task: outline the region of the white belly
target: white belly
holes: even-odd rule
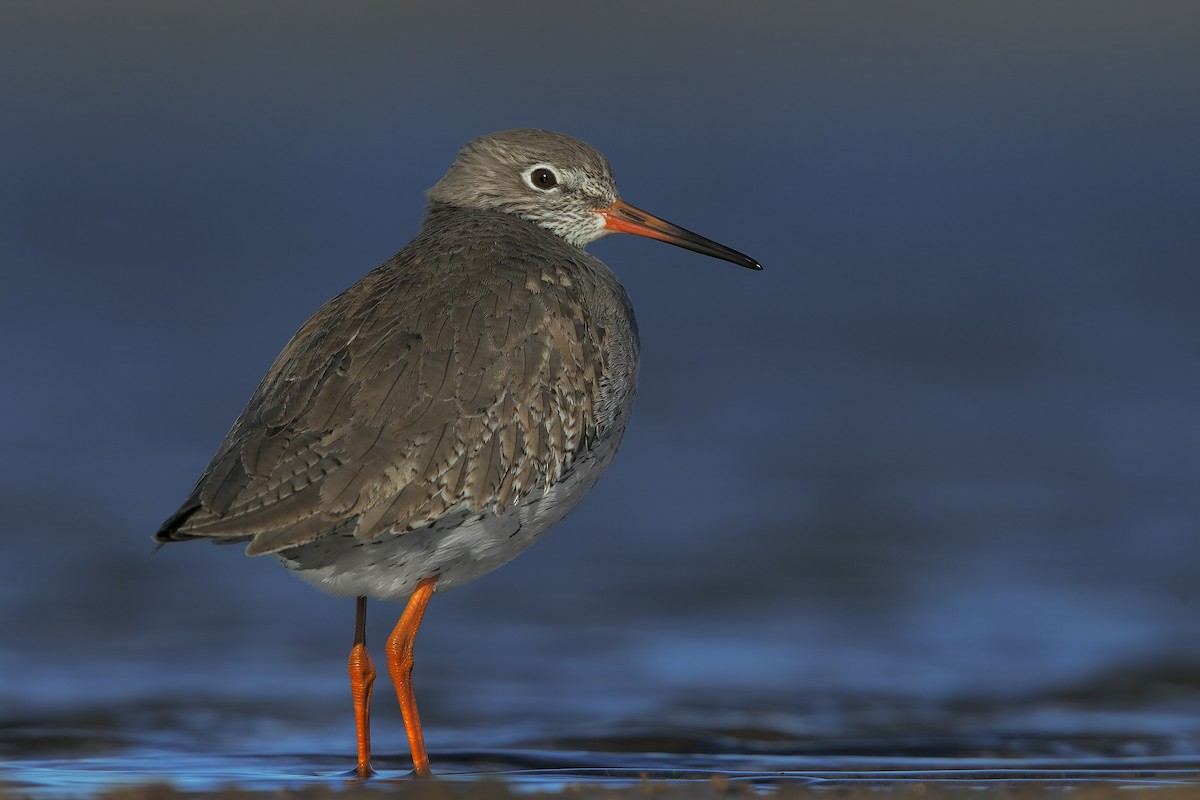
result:
[[[536,491],[498,513],[461,511],[451,513],[428,526],[400,534],[386,533],[370,541],[358,541],[351,533],[336,531],[314,541],[276,554],[283,564],[299,577],[332,595],[404,600],[412,593],[420,580],[435,575],[440,576],[436,588],[439,592],[466,583],[508,562],[564,518],[591,488],[614,457],[620,438],[619,434],[599,443],[596,449],[575,463],[566,476],[546,489]]]

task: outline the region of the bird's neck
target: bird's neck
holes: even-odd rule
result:
[[[527,226],[531,230],[559,239],[553,233],[518,215],[492,209],[473,208],[440,201],[431,201],[428,206],[422,229],[424,231],[455,229],[467,218],[488,218],[494,220],[493,224],[497,230],[511,230],[511,226]]]
[[[425,226],[436,223],[447,218],[463,211],[461,207],[447,203],[438,201],[431,201],[428,205],[424,222]]]

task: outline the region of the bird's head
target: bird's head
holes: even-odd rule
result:
[[[580,249],[594,240],[619,231],[661,240],[753,269],[761,269],[757,262],[745,255],[641,211],[620,200],[607,158],[588,144],[563,134],[535,129],[519,129],[483,136],[466,144],[445,176],[427,192],[430,200],[463,208],[497,211],[518,216],[552,232]]]

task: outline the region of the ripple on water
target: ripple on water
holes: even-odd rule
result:
[[[787,787],[848,787],[897,788],[934,784],[962,787],[1015,786],[1025,784],[1132,786],[1200,786],[1200,703],[1193,694],[1119,711],[1043,697],[1026,703],[949,705],[938,708],[892,700],[856,701],[804,711],[747,713],[694,707],[665,710],[652,722],[628,720],[599,731],[565,731],[551,723],[539,732],[526,721],[519,730],[501,723],[432,731],[430,753],[440,777],[453,784],[498,778],[515,791],[554,791],[587,783],[621,790],[649,781],[684,787],[719,783],[773,792]],[[0,728],[0,786],[20,795],[50,798],[92,796],[117,787],[166,784],[178,790],[202,792],[235,786],[258,791],[339,789],[354,785],[346,771],[351,762],[345,730],[328,728],[329,709],[213,700],[195,704],[135,703],[82,713],[60,713],[54,720],[10,719]],[[409,779],[407,753],[376,749],[377,788]],[[455,746],[468,741],[486,744],[473,750]]]

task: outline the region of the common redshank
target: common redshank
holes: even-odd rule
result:
[[[370,770],[369,704],[375,673],[365,642],[365,598],[408,601],[386,645],[388,668],[398,695],[416,776],[431,775],[411,681],[414,639],[431,593],[456,587],[505,564],[574,509],[612,460],[624,435],[635,395],[640,343],[630,300],[612,271],[582,248],[615,231],[653,238],[756,270],[762,267],[750,257],[641,211],[620,200],[606,157],[580,140],[544,130],[522,129],[477,138],[463,148],[445,176],[428,193],[430,205],[420,233],[404,249],[315,312],[278,356],[183,505],[154,535],[159,543],[199,538],[248,542],[247,555],[273,555],[298,576],[333,595],[357,598],[355,633],[349,663],[357,737],[357,775],[366,779]]]

